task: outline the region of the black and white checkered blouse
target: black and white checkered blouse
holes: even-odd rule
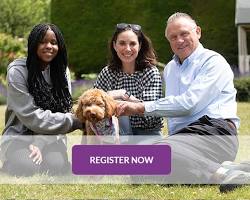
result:
[[[94,85],[95,88],[103,89],[105,91],[124,89],[131,93],[130,94],[134,96],[138,99],[145,101],[153,101],[158,99],[162,97],[162,81],[161,76],[158,70],[155,66],[149,67],[141,71],[137,71],[132,74],[128,74],[124,72],[120,71],[119,72],[112,70],[107,66],[102,69],[102,70],[98,76],[96,81]],[[161,128],[163,123],[162,122],[162,118],[158,117],[150,116],[131,116],[130,119],[132,128],[139,128],[150,129]]]

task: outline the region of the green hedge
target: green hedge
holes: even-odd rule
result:
[[[115,24],[121,22],[136,23],[142,25],[143,30],[152,40],[158,56],[159,61],[165,63],[171,59],[172,53],[164,35],[166,22],[167,18],[173,13],[179,11],[190,13],[195,18],[202,28],[204,35],[202,41],[205,47],[215,50],[224,55],[231,64],[237,64],[237,35],[236,28],[234,24],[234,20],[235,0],[209,0],[211,1],[203,0],[138,0],[73,0],[51,0],[51,21],[59,26],[64,34],[69,53],[69,60],[71,69],[75,72],[77,76],[82,73],[86,73],[99,72],[103,66],[107,63],[107,44],[113,32]]]
[[[244,77],[246,78],[242,78],[236,79],[234,81],[235,87],[237,91],[237,101],[250,101],[250,77]]]
[[[236,6],[235,0],[192,0],[192,14],[195,19],[202,29],[202,34],[201,41],[204,46],[208,48],[216,51],[223,55],[231,65],[238,65],[238,52],[237,29],[235,25],[235,4]]]
[[[104,67],[107,62],[107,46],[114,30],[115,25],[120,22],[135,23],[142,25],[143,30],[152,40],[160,61],[164,62],[171,57],[170,49],[164,36],[164,31],[167,18],[169,14],[177,10],[181,10],[189,13],[191,9],[189,1],[177,0],[162,1],[152,0],[142,0],[138,1],[130,0],[124,0],[120,1],[116,0],[77,0],[73,1],[69,0],[52,0],[51,5],[51,21],[60,27],[64,35],[69,53],[70,68],[77,73],[75,74],[98,72]]]

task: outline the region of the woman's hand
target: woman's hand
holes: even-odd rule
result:
[[[127,95],[129,94],[125,93],[122,98],[122,100],[126,101],[135,102],[141,102],[141,101],[132,95]]]
[[[120,89],[118,90],[114,90],[106,92],[109,93],[107,94],[111,96],[116,100],[120,100],[127,101],[136,102],[140,102],[140,100],[135,97],[129,93],[129,92],[124,89]]]
[[[40,149],[36,146],[32,144],[31,145],[30,143],[29,148],[31,152],[31,155],[30,153],[29,158],[32,158],[34,163],[40,165],[42,161],[42,155]]]
[[[107,94],[111,96],[115,99],[119,99],[122,100],[124,95],[125,95],[126,91],[125,89],[121,89],[117,90],[112,90],[107,92]]]

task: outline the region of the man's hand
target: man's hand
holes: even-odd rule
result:
[[[142,102],[134,103],[136,102],[121,101],[117,101],[117,106],[116,115],[119,116],[128,115],[126,116],[135,115],[143,115],[145,110],[144,104]]]
[[[42,155],[40,149],[36,146],[32,144],[31,145],[30,143],[29,148],[31,152],[31,155],[30,153],[29,158],[32,158],[34,163],[40,165],[42,161]]]

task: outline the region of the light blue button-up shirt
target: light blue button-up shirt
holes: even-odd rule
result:
[[[181,64],[177,56],[174,57],[166,66],[164,70],[164,79],[166,86],[166,97],[153,102],[145,102],[145,115],[163,116],[168,118],[168,125],[169,135],[195,121],[201,117],[206,115],[212,118],[216,118],[231,119],[235,124],[238,129],[239,125],[239,119],[237,116],[236,90],[234,87],[233,81],[234,75],[227,61],[219,54],[213,51],[205,49],[200,43],[196,50]]]

